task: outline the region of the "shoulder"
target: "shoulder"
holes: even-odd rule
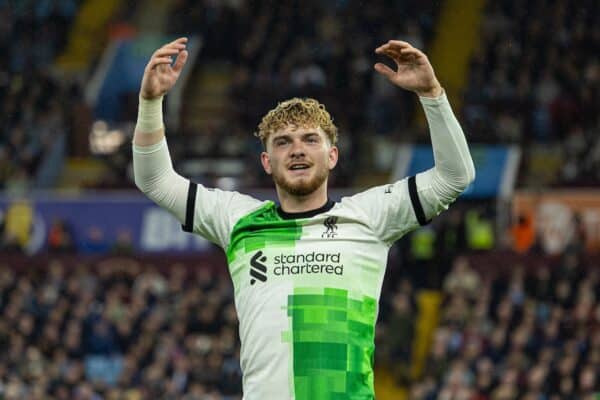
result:
[[[384,201],[388,198],[392,198],[407,193],[408,184],[407,186],[408,178],[404,178],[393,183],[375,186],[359,192],[351,196],[341,198],[343,203],[354,204],[358,206],[364,205],[370,208],[374,205],[373,201]]]
[[[209,188],[197,183],[190,181],[188,196],[188,213],[191,212],[190,207],[196,210],[195,214],[203,219],[227,220],[231,223],[247,214],[252,212],[267,203],[249,195],[240,193],[236,191],[229,191],[216,188]]]
[[[214,189],[215,191],[219,191],[223,201],[218,204],[218,207],[222,207],[232,218],[233,220],[237,220],[266,207],[274,203],[271,201],[263,201],[247,194],[240,193],[236,191],[223,191],[219,189]]]

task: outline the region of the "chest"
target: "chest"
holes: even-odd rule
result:
[[[262,285],[293,284],[293,286],[313,286],[323,284],[342,287],[360,286],[379,282],[384,274],[388,247],[377,239],[367,225],[355,220],[334,215],[327,215],[320,218],[313,218],[305,220],[288,220],[268,221],[249,224],[236,232],[228,250],[228,260],[234,284],[237,288]]]

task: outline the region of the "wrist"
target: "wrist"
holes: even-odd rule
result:
[[[442,86],[438,83],[435,84],[435,85],[429,88],[422,90],[420,90],[416,91],[417,95],[421,97],[437,98],[443,94],[443,90]]]
[[[143,133],[155,132],[163,128],[163,114],[162,110],[163,96],[150,99],[144,98],[141,94],[139,98],[138,116],[136,126],[136,130]]]

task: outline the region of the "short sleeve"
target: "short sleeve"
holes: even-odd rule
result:
[[[184,224],[181,226],[184,231],[196,233],[225,249],[227,248],[233,227],[241,217],[257,209],[265,203],[250,196],[231,191],[224,191],[219,189],[207,188],[202,185],[189,181]]]

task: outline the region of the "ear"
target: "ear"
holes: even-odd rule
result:
[[[268,175],[271,175],[272,173],[269,154],[267,152],[263,151],[260,156],[262,167],[263,165],[263,168]]]
[[[338,148],[335,146],[331,146],[328,153],[328,160],[329,170],[333,170],[337,164],[339,155],[338,152]]]

